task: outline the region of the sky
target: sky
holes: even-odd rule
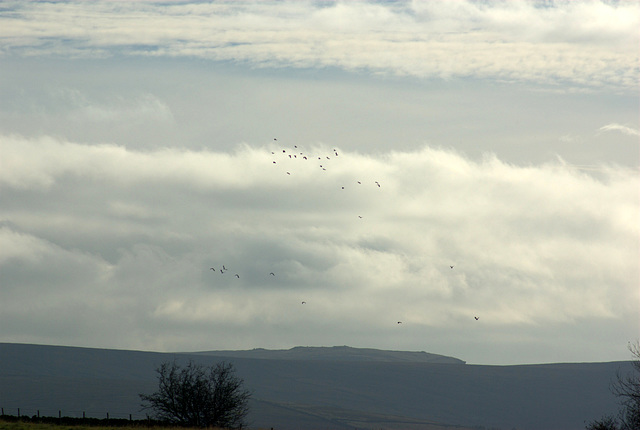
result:
[[[8,1],[0,4],[0,341],[168,352],[339,345],[395,350],[423,351],[457,357],[475,365],[629,360],[628,344],[640,338],[640,94],[639,87],[640,5],[633,1],[239,1],[122,1]]]

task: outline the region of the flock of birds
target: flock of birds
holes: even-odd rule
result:
[[[271,152],[275,157],[278,153],[287,160],[303,160],[305,161],[318,159],[322,164],[318,163],[319,167],[324,171],[326,171],[327,162],[323,160],[330,160],[334,157],[339,157],[338,150],[334,149],[333,150],[332,156],[326,155],[319,155],[312,156],[303,152],[298,149],[297,145],[294,145],[293,149],[281,149],[281,153],[274,151]],[[217,270],[220,274],[225,274],[228,270],[224,264],[222,267]],[[381,188],[379,181],[374,181],[377,187]],[[238,279],[240,278],[240,274],[236,273],[233,275]],[[216,272],[216,268],[214,267],[210,267],[211,271]],[[278,164],[277,160],[273,160],[271,164]],[[275,276],[275,272],[270,272],[269,276]],[[475,321],[479,320],[479,316],[474,316]],[[286,171],[286,175],[291,175],[291,171]],[[356,181],[358,185],[362,185],[362,181]],[[454,265],[449,265],[449,269],[454,269]],[[305,305],[307,301],[301,301],[301,305]],[[402,321],[397,321],[397,324],[402,324]],[[340,189],[346,189],[343,185]],[[273,139],[277,142],[277,137]],[[362,219],[361,215],[357,216]]]
[[[287,161],[313,161],[318,163],[318,167],[323,171],[326,171],[332,159],[339,157],[338,151],[334,148],[330,154],[311,155],[300,150],[296,144],[291,148],[282,148],[276,151],[272,151],[271,154],[275,158],[279,157]],[[284,162],[281,160],[273,159],[272,164],[278,165]],[[379,181],[373,181],[378,188],[381,188]],[[288,175],[292,175],[292,171],[288,170],[284,172]],[[362,185],[364,183],[360,180],[356,181],[358,185]],[[346,186],[342,185],[340,189],[344,190]],[[273,141],[278,141],[275,137]],[[358,217],[362,219],[363,217],[359,215]]]

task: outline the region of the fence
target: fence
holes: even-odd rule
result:
[[[116,413],[89,411],[67,410],[36,409],[30,408],[14,408],[0,407],[0,416],[5,417],[30,418],[56,418],[61,420],[66,418],[77,419],[83,419],[129,421],[150,420],[149,416],[140,412],[136,413]]]

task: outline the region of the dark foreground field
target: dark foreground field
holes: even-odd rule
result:
[[[0,430],[201,430],[200,428],[182,427],[164,425],[157,423],[150,423],[145,420],[136,420],[129,422],[125,420],[90,419],[71,419],[64,417],[61,420],[54,417],[51,419],[21,418],[6,416],[0,416]],[[410,429],[431,430],[479,430],[478,427],[471,428],[467,427],[436,424],[431,424],[427,422],[416,420],[406,420],[398,422],[391,422],[392,426],[387,428],[412,430]],[[250,427],[254,430],[275,430],[272,428],[264,428]],[[208,427],[207,430],[229,430],[216,427]],[[297,430],[305,430],[303,427]],[[360,420],[362,416],[355,419]]]
[[[163,430],[177,430],[177,427],[157,426],[149,426],[142,422],[135,422],[130,425],[113,425],[94,423],[89,424],[75,423],[70,424],[69,421],[62,421],[66,424],[53,422],[33,422],[30,420],[18,420],[7,417],[0,417],[0,430],[116,430],[140,430],[144,429]],[[202,430],[197,429],[181,427],[180,430]],[[219,429],[211,428],[208,430],[217,430]]]
[[[108,412],[113,418],[144,418],[138,394],[155,392],[157,385],[155,370],[160,363],[176,359],[180,361],[192,360],[207,365],[224,360],[232,362],[253,396],[248,426],[253,429],[302,430],[382,429],[395,430],[460,430],[474,428],[512,430],[583,430],[587,422],[618,411],[616,399],[609,390],[617,372],[631,371],[631,362],[593,363],[567,363],[536,365],[498,366],[467,365],[462,360],[423,353],[367,350],[344,347],[330,348],[301,348],[271,353],[265,350],[173,354],[161,353],[0,343],[0,404],[7,414],[15,415],[19,407],[23,415],[57,415],[105,417]]]

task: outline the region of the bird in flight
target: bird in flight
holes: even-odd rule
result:
[[[476,321],[479,320],[479,317],[476,316],[474,317]]]
[[[276,275],[272,272],[270,272],[270,275],[274,276]]]
[[[223,270],[225,270],[226,272],[227,269],[223,264]]]
[[[452,265],[450,265],[450,268],[452,269],[455,267]]]
[[[212,267],[211,266],[210,270],[214,271],[216,270]]]
[[[302,301],[301,304],[306,304],[306,302],[304,301]]]
[[[402,322],[400,321],[398,321],[397,324],[402,324]]]
[[[237,274],[234,275],[238,278],[239,278],[239,275]]]

